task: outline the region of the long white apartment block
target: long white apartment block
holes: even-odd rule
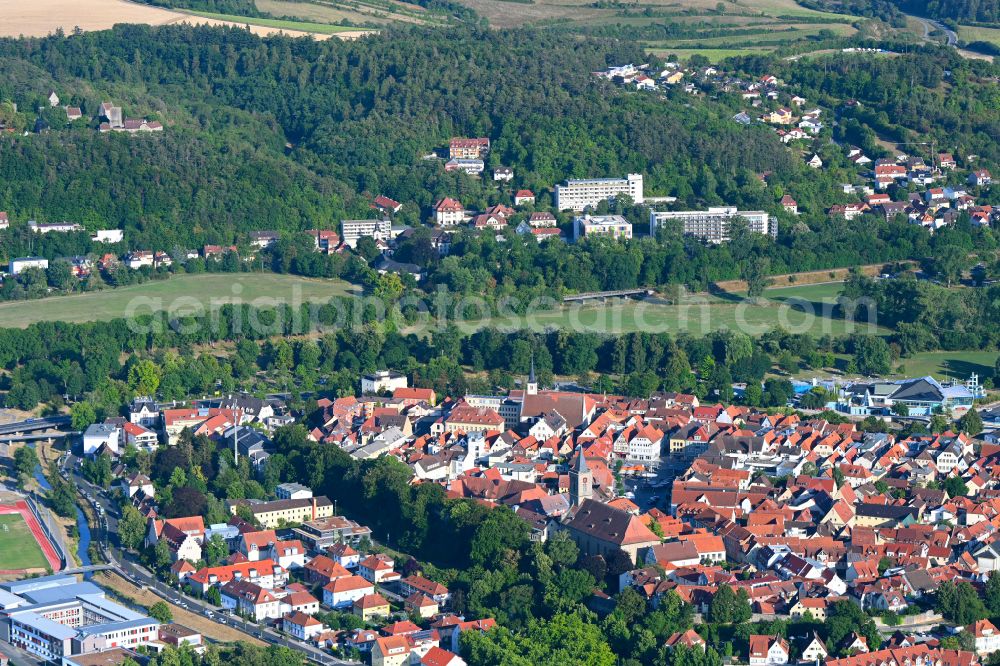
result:
[[[629,174],[624,178],[611,178],[576,180],[568,180],[564,183],[555,186],[555,203],[558,210],[584,211],[588,206],[597,206],[600,202],[613,199],[620,194],[627,194],[636,203],[644,203],[642,174]]]
[[[761,211],[740,211],[735,207],[711,207],[704,211],[651,211],[650,216],[650,235],[654,236],[661,227],[672,221],[682,222],[684,234],[692,235],[712,243],[719,243],[729,241],[732,220],[739,217],[746,222],[751,232],[776,236],[777,228],[775,222],[768,213]]]

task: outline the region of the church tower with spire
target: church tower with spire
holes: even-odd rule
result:
[[[538,389],[538,384],[536,378],[534,359],[532,353],[530,372],[526,386],[525,395],[537,395]]]
[[[582,447],[581,447],[576,458],[572,464],[569,474],[570,488],[569,492],[570,506],[579,506],[585,500],[592,498],[593,484],[593,475],[587,464]]]

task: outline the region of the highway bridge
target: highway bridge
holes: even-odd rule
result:
[[[68,416],[55,416],[51,417],[33,419],[12,423],[0,425],[0,436],[7,435],[17,435],[62,427],[70,424],[72,419]]]
[[[5,444],[16,442],[28,442],[52,440],[75,436],[81,433],[77,431],[61,431],[59,432],[49,432],[41,434],[19,434],[0,436],[0,443]]]
[[[62,570],[57,573],[62,574],[71,575],[78,574],[85,574],[94,572],[111,570],[117,573],[121,573],[117,566],[109,564],[99,564],[95,565],[84,566]]]
[[[624,290],[605,291],[595,292],[589,292],[563,297],[563,303],[612,298],[625,298],[635,296],[650,296],[654,294],[653,289],[628,289]]]

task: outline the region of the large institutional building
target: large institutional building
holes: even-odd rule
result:
[[[706,211],[671,211],[663,212],[653,211],[650,215],[650,235],[655,236],[659,228],[672,221],[680,221],[683,225],[683,233],[695,236],[712,243],[720,243],[730,240],[731,223],[736,217],[744,220],[752,232],[776,237],[777,226],[766,212],[758,211],[740,211],[735,207],[711,207]]]
[[[585,237],[606,236],[616,239],[632,239],[632,226],[627,219],[620,215],[602,215],[598,216],[586,215],[574,218],[574,235],[575,241]]]
[[[341,225],[341,237],[344,243],[350,247],[356,247],[358,240],[363,237],[370,237],[376,240],[389,241],[392,231],[392,224],[390,220],[370,219],[366,220],[342,220]]]
[[[626,178],[613,178],[578,180],[568,180],[563,184],[555,185],[555,203],[558,210],[582,211],[591,206],[597,206],[600,202],[613,199],[621,193],[630,196],[635,203],[644,203],[643,186],[643,176],[639,174],[628,174]]]
[[[157,639],[160,622],[107,599],[103,590],[91,582],[78,582],[74,576],[54,575],[0,584],[0,638],[45,660],[60,660],[65,657],[103,651],[115,648],[134,648]]]

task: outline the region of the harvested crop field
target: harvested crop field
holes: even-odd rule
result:
[[[69,34],[76,28],[86,31],[103,30],[120,23],[133,23],[160,25],[182,22],[211,25],[243,25],[235,22],[202,17],[121,0],[88,0],[84,3],[71,0],[35,0],[31,2],[10,3],[4,12],[4,20],[0,22],[0,36],[10,37],[27,36],[39,37],[49,35],[60,29]],[[311,35],[318,39],[325,39],[333,36],[286,28],[250,25],[251,32],[263,36],[283,33],[292,36]],[[367,33],[363,31],[345,31],[335,34],[341,38],[355,38]]]

